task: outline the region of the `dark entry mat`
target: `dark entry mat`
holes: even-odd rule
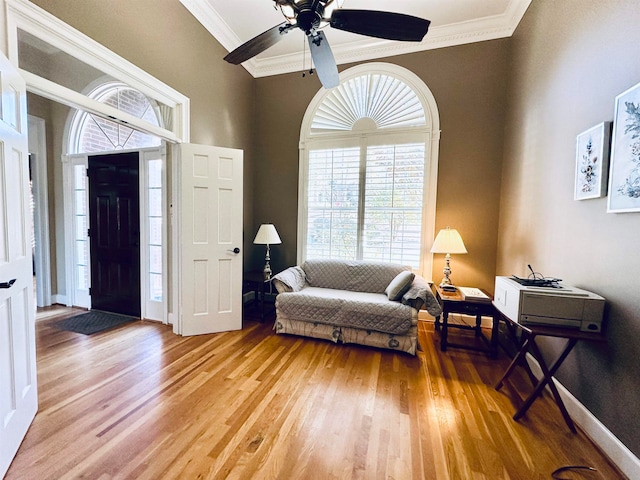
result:
[[[56,322],[56,327],[62,330],[89,335],[110,329],[120,325],[138,320],[138,318],[129,316],[94,310],[87,312]]]

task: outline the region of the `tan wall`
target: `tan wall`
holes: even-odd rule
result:
[[[573,201],[576,135],[601,122],[613,120],[614,97],[640,81],[640,64],[637,53],[640,42],[640,8],[636,0],[590,1],[587,9],[583,0],[535,0],[512,40],[508,117],[505,126],[506,133],[499,236],[498,274],[525,274],[527,262],[546,275],[563,278],[567,283],[594,291],[607,299],[606,345],[581,343],[558,373],[559,380],[636,455],[640,455],[640,362],[640,248],[640,213],[606,214],[606,198],[580,201]],[[547,350],[557,353],[558,345],[547,343]]]
[[[223,61],[226,51],[177,0],[116,0],[107,2],[100,0],[34,0],[36,4],[190,98],[191,114],[191,142],[244,149],[244,230],[251,229],[253,224],[253,132],[254,80],[243,68],[231,65]],[[62,152],[62,136],[68,109],[59,105],[54,110],[51,132],[53,136],[54,186],[49,190],[55,193],[55,215],[52,219],[58,242],[58,283],[60,288],[55,293],[65,294],[61,245],[64,245],[62,222],[62,192],[60,156]],[[250,246],[253,236],[245,233],[245,247]]]
[[[469,254],[453,256],[452,265],[454,282],[493,290],[497,242],[497,227],[504,124],[508,39],[481,43],[395,57],[382,60],[403,66],[418,75],[432,92],[438,105],[441,128],[436,229],[452,226],[461,232]],[[256,151],[260,153],[256,163],[254,214],[255,231],[260,223],[268,221],[275,223],[284,244],[273,247],[272,262],[275,271],[296,263],[298,166],[298,147],[302,118],[309,103],[320,87],[316,76],[302,78],[300,73],[256,79]],[[433,279],[440,280],[444,263],[442,254],[434,257]],[[261,250],[253,255],[254,265],[259,266]]]

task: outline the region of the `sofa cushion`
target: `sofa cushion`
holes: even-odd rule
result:
[[[385,292],[390,301],[397,301],[401,299],[404,294],[408,291],[415,277],[415,274],[409,270],[400,272],[390,283],[385,290]]]
[[[306,260],[302,266],[306,276],[307,281],[310,286],[343,290],[362,292],[378,293],[383,294],[391,281],[400,271],[411,270],[408,266],[378,262],[368,262],[337,260]]]

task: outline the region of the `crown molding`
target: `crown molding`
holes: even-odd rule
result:
[[[214,36],[223,47],[230,51],[238,47],[242,42],[219,13],[212,7],[210,3],[205,0],[179,0],[182,5],[205,27],[210,34]]]
[[[365,36],[362,40],[331,46],[337,64],[339,65],[447,47],[510,37],[513,33],[524,15],[532,0],[511,0],[503,14],[458,23],[432,27],[423,41],[418,43],[389,41]],[[179,0],[229,52],[243,43],[207,0]],[[299,53],[268,57],[259,59],[254,57],[241,65],[255,78],[294,72],[302,70],[303,55]]]

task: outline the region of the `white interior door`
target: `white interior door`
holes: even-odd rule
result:
[[[243,152],[239,150],[201,145],[183,144],[176,147],[179,151],[177,164],[178,186],[177,193],[178,213],[177,240],[179,247],[178,275],[179,297],[178,333],[185,335],[203,334],[242,329],[242,323],[242,218]]]
[[[16,70],[4,56],[0,54],[0,87],[1,91],[0,120],[0,477],[4,476],[27,431],[37,411],[37,399],[35,341],[35,310],[33,290],[31,232],[30,224],[27,123],[25,83]]]

